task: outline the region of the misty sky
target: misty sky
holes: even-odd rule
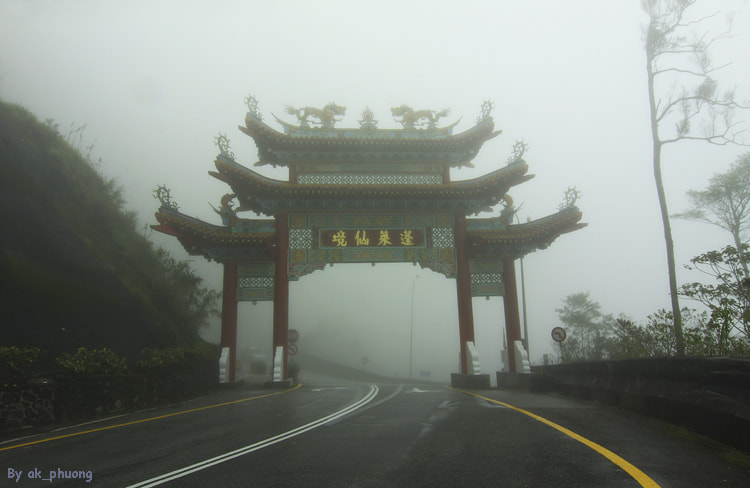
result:
[[[245,118],[244,96],[254,94],[266,121],[274,126],[272,113],[292,122],[283,105],[322,106],[333,101],[348,108],[342,127],[356,127],[363,108],[372,108],[381,128],[399,127],[390,115],[390,107],[406,103],[416,108],[450,109],[458,133],[472,126],[485,99],[495,102],[494,120],[503,134],[485,144],[471,168],[452,170],[452,180],[475,178],[502,166],[519,138],[530,146],[526,158],[536,178],[511,190],[522,220],[555,213],[567,187],[574,185],[584,194],[578,204],[589,227],[559,238],[549,249],[531,254],[524,260],[532,359],[552,350],[549,334],[564,296],[588,290],[606,313],[627,314],[639,321],[669,303],[663,234],[653,179],[642,32],[645,19],[637,0],[495,1],[315,1],[5,1],[0,2],[0,98],[26,106],[42,120],[53,117],[62,127],[86,123],[85,144],[95,143],[93,156],[102,158],[101,171],[123,184],[127,202],[145,224],[152,224],[158,204],[150,195],[157,184],[168,184],[183,212],[218,224],[211,207],[230,188],[207,174],[218,151],[212,140],[219,133],[227,134],[238,161],[250,167],[258,159],[254,142],[236,128]],[[407,376],[409,333],[413,309],[415,371],[431,371],[434,377],[458,370],[458,342],[455,281],[408,264],[338,265],[291,282],[290,326],[301,330],[300,346],[335,351],[354,364],[367,355],[369,370]],[[702,188],[713,173],[723,171],[747,149],[687,143],[667,147],[663,154],[664,178],[671,213],[685,209],[685,190]],[[736,85],[739,99],[750,99],[750,5],[739,1],[709,2],[714,9],[735,10],[735,36],[715,52],[716,64],[733,61],[718,77],[728,86]],[[700,278],[681,269],[694,255],[731,243],[729,233],[704,224],[675,220],[673,224],[680,283]],[[476,332],[483,372],[497,371],[503,320],[501,300],[474,299]],[[271,305],[241,304],[241,340],[248,345],[271,344]],[[212,286],[221,286],[221,266],[190,259]],[[187,258],[175,239],[154,234],[154,240]],[[286,179],[286,171],[265,166],[257,170],[270,177]]]

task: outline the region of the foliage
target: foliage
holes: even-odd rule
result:
[[[153,370],[183,368],[196,361],[218,360],[219,347],[215,345],[202,342],[200,342],[188,347],[182,346],[171,347],[162,349],[146,348],[141,353],[142,359],[137,362],[138,367]]]
[[[148,369],[166,369],[181,366],[185,361],[185,352],[183,347],[172,347],[163,349],[146,348],[142,352],[142,359],[137,362],[138,367]]]
[[[731,117],[736,108],[746,108],[736,102],[733,89],[720,94],[717,81],[711,76],[717,69],[712,64],[710,49],[715,43],[727,37],[726,33],[710,36],[708,32],[698,35],[694,31],[714,16],[691,19],[690,11],[698,0],[642,0],[641,5],[649,18],[645,33],[645,46],[648,93],[653,151],[653,169],[664,229],[676,346],[679,355],[684,354],[685,350],[677,284],[673,240],[661,168],[661,153],[664,145],[685,140],[695,140],[721,145],[738,142],[738,131]],[[657,96],[657,89],[664,92],[663,96]],[[681,91],[677,93],[675,87],[679,87]]]
[[[59,237],[61,251],[20,259],[0,255],[0,272],[7,268],[14,273],[8,277],[0,275],[0,287],[4,283],[12,290],[21,287],[25,296],[39,296],[44,310],[79,310],[91,302],[103,304],[136,304],[135,317],[146,318],[160,343],[188,344],[198,340],[198,330],[217,314],[219,293],[207,288],[186,262],[176,259],[163,249],[155,247],[139,227],[136,212],[126,209],[123,188],[114,178],[106,178],[101,171],[101,159],[94,161],[92,155],[94,144],[84,143],[86,125],[72,125],[66,132],[51,118],[41,125],[26,109],[0,101],[0,119],[16,132],[23,145],[13,151],[29,150],[18,156],[19,163],[0,164],[0,191],[11,191],[35,204],[19,209],[23,218],[37,218],[36,208],[44,209],[44,215],[66,230]],[[100,286],[100,278],[109,279],[113,275],[128,290],[124,293],[112,286]],[[20,241],[22,248],[40,247],[34,242]],[[44,222],[32,222],[40,229],[51,228]],[[76,280],[76,286],[70,286],[71,280]],[[26,239],[25,234],[19,234],[19,239]]]
[[[37,362],[40,353],[40,349],[35,347],[27,347],[8,346],[4,347],[0,347],[0,371],[2,371],[4,379],[19,378],[26,380],[30,378],[32,369]]]
[[[733,238],[734,245],[742,257],[742,237],[750,228],[750,152],[739,157],[726,173],[716,174],[709,181],[707,188],[701,191],[691,190],[686,193],[692,207],[685,212],[675,215],[675,217],[699,221],[718,226],[730,232]],[[747,262],[744,258],[742,264],[745,275],[749,275]]]
[[[732,117],[734,109],[747,108],[736,101],[733,89],[720,93],[718,83],[713,77],[716,71],[722,68],[713,66],[711,51],[715,44],[730,37],[728,30],[715,34],[709,33],[707,23],[719,13],[700,17],[693,13],[697,0],[642,0],[641,5],[649,20],[645,33],[645,47],[650,88],[663,87],[665,94],[655,106],[655,121],[661,145],[686,140],[697,140],[722,145],[739,142],[737,124]],[[671,124],[671,130],[666,127]],[[698,32],[701,27],[704,31]]]
[[[701,271],[715,279],[715,284],[707,284],[696,282],[683,285],[681,289],[681,294],[687,297],[698,301],[706,306],[710,312],[710,319],[707,326],[718,334],[720,354],[727,347],[731,337],[737,334],[750,341],[750,279],[744,270],[747,264],[745,257],[748,250],[748,245],[744,244],[745,253],[741,254],[733,246],[727,246],[720,251],[711,251],[697,256],[691,260],[692,265],[686,266],[688,269]]]
[[[561,323],[565,326],[568,332],[568,337],[560,346],[564,361],[592,360],[603,359],[605,350],[604,346],[611,327],[611,316],[602,316],[599,303],[590,300],[588,292],[572,294],[563,299],[564,307],[560,309],[556,309]]]
[[[128,371],[126,360],[107,348],[95,349],[89,349],[85,347],[80,347],[73,353],[65,353],[57,359],[58,363],[67,370],[73,373],[81,375],[111,375],[124,374]]]
[[[218,345],[205,342],[197,342],[188,349],[188,357],[194,360],[214,360],[218,361],[221,351],[221,347]]]
[[[214,290],[202,286],[203,279],[196,275],[188,262],[178,260],[163,248],[157,248],[152,252],[155,259],[155,265],[150,278],[155,287],[154,295],[158,303],[162,303],[171,316],[187,331],[193,336],[197,336],[198,330],[207,323],[210,318],[220,316],[220,309],[218,305],[220,293]]]
[[[606,349],[610,359],[646,358],[651,357],[673,357],[677,355],[672,312],[662,309],[647,317],[646,325],[640,325],[628,318],[621,317],[614,321],[611,337],[607,340]],[[692,356],[741,355],[750,353],[750,342],[738,337],[723,338],[717,329],[710,325],[710,318],[707,312],[698,312],[684,307],[681,314],[684,320],[685,354]]]
[[[559,345],[563,362],[569,362],[593,360],[662,357],[673,357],[681,355],[677,347],[673,312],[662,309],[648,316],[645,324],[639,324],[625,315],[614,318],[610,315],[602,315],[599,304],[589,298],[589,293],[575,293],[563,299],[564,307],[557,310],[561,322],[568,331],[567,339]],[[720,315],[712,310],[700,312],[684,307],[680,312],[683,322],[684,354],[695,356],[739,355],[750,354],[750,338],[737,332],[737,328],[729,330],[726,325],[726,315]],[[720,304],[726,304],[725,298]],[[741,307],[736,307],[738,313]]]
[[[653,330],[640,326],[630,318],[624,317],[620,317],[613,322],[612,337],[608,339],[606,347],[612,359],[656,357],[663,356],[658,350],[664,343],[657,340],[656,335]]]

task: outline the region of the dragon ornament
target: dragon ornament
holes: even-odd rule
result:
[[[450,113],[449,109],[445,109],[441,111],[436,111],[427,109],[421,110],[415,110],[406,104],[400,106],[391,108],[392,115],[397,122],[401,123],[404,129],[415,129],[420,128],[435,129],[439,119],[446,116]],[[395,118],[400,116],[400,119]]]
[[[220,208],[218,209],[209,203],[213,210],[221,217],[223,225],[232,227],[236,221],[239,220],[232,201],[237,196],[234,194],[224,194],[220,200]]]
[[[335,123],[341,121],[345,112],[346,108],[333,103],[329,103],[321,109],[310,107],[303,107],[298,109],[288,105],[284,107],[287,113],[296,116],[299,122],[299,126],[305,128],[310,128],[312,123],[313,128],[324,128],[329,129],[334,127]],[[308,121],[311,116],[315,120]]]
[[[510,225],[517,211],[517,210],[514,206],[514,202],[512,198],[509,194],[505,194],[503,198],[503,207],[500,213],[500,218],[505,225]]]

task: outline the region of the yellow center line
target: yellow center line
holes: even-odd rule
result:
[[[86,434],[128,426],[185,414],[248,401],[278,395],[292,391],[300,387],[301,383],[292,388],[281,391],[242,399],[223,403],[206,406],[182,411],[134,421],[79,432],[43,439],[1,448],[0,451],[8,450],[52,441]]]
[[[600,454],[625,471],[632,477],[642,486],[646,488],[659,488],[659,485],[639,469],[621,457],[605,448],[564,427],[533,413],[503,402],[470,392],[449,387],[450,389],[488,401],[498,404],[526,415],[557,430],[582,443]]]

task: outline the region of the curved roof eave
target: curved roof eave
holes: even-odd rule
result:
[[[205,249],[212,247],[232,247],[245,248],[249,247],[264,248],[272,244],[274,240],[274,232],[233,232],[231,228],[208,223],[202,220],[192,217],[170,208],[161,206],[155,216],[159,224],[151,226],[154,230],[177,237],[185,249],[191,254],[205,254]]]
[[[467,234],[477,245],[497,245],[504,246],[523,245],[538,248],[544,248],[548,246],[560,235],[578,230],[587,226],[587,223],[581,223],[582,213],[577,207],[572,206],[545,217],[527,223],[506,225],[500,218],[480,219],[467,219]]]
[[[210,172],[211,175],[229,184],[241,203],[239,210],[251,210],[269,214],[269,209],[263,209],[262,200],[287,201],[345,199],[381,200],[390,199],[411,199],[420,200],[436,199],[457,201],[466,200],[475,202],[467,209],[471,213],[476,213],[483,207],[494,205],[502,198],[509,188],[529,180],[535,175],[527,175],[528,165],[523,159],[518,159],[505,166],[485,175],[473,179],[449,182],[445,184],[396,184],[388,185],[378,184],[346,185],[320,184],[296,184],[266,177],[220,154],[214,162],[218,172]]]

